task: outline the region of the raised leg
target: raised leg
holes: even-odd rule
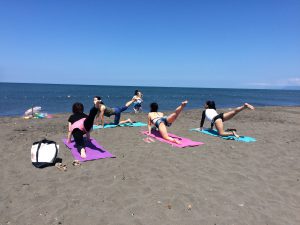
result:
[[[181,112],[188,102],[187,100],[183,102],[182,102],[180,106],[176,108],[175,112],[171,114],[167,117],[167,122],[169,123],[173,123]]]
[[[247,103],[246,103],[242,106],[238,107],[233,110],[229,112],[224,113],[223,116],[223,120],[225,121],[229,120],[237,114],[243,110],[247,108],[251,109],[252,110],[256,109],[251,105]]]
[[[98,108],[94,107],[92,107],[88,116],[85,120],[84,122],[84,126],[87,132],[89,132],[91,129],[93,125],[94,121],[95,118],[98,112]]]

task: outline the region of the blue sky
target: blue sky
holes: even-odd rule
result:
[[[30,1],[0,0],[0,82],[48,83],[114,85],[206,87],[251,88],[278,88],[288,86],[300,86],[300,0],[275,0],[271,1],[241,0],[206,1],[198,0],[149,0],[69,1],[56,0]]]

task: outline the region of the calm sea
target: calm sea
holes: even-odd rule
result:
[[[143,111],[149,112],[149,104],[154,101],[158,103],[161,111],[173,110],[182,101],[188,98],[189,102],[186,109],[197,109],[202,108],[205,100],[215,100],[217,108],[230,107],[235,107],[247,102],[256,106],[300,106],[300,90],[272,90],[250,89],[190,88],[150,87],[117,86],[75,85],[39,84],[0,83],[0,116],[9,116],[22,115],[25,111],[32,106],[41,106],[43,112],[52,113],[56,113],[71,112],[71,107],[74,102],[81,102],[84,104],[86,113],[92,105],[93,96],[97,95],[101,96],[104,102],[110,107],[123,106],[125,102],[131,99],[136,89],[141,90],[144,96]],[[131,107],[127,112],[133,111]]]

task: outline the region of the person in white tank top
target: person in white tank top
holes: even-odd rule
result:
[[[207,119],[211,122],[212,122],[213,118],[218,115],[217,111],[214,109],[209,109],[209,108],[205,110],[205,115]]]
[[[206,101],[205,105],[204,106],[205,110],[202,112],[202,116],[199,129],[202,130],[205,119],[206,117],[211,123],[211,129],[213,129],[214,124],[220,136],[230,136],[234,135],[235,137],[239,138],[239,136],[236,132],[236,129],[227,129],[225,132],[223,122],[224,122],[230,119],[243,110],[247,108],[252,110],[256,109],[251,105],[245,102],[243,106],[238,107],[231,111],[224,113],[217,114],[215,103],[214,101]]]

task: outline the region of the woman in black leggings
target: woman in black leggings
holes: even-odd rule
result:
[[[68,139],[67,140],[69,144],[71,141],[71,136],[73,135],[78,151],[79,151],[82,158],[86,158],[86,153],[83,135],[86,134],[88,140],[90,139],[90,135],[89,133],[92,128],[95,116],[96,116],[99,109],[99,107],[100,101],[96,100],[94,100],[94,105],[91,109],[89,115],[83,114],[84,108],[83,104],[78,102],[74,103],[72,108],[73,114],[70,116],[68,120],[69,124]]]

